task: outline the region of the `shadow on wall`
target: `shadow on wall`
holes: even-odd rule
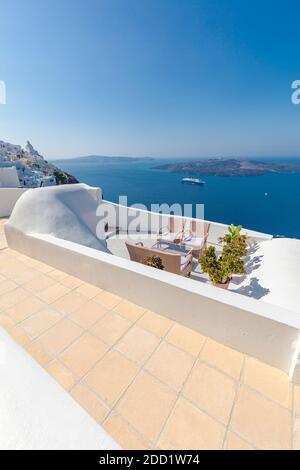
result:
[[[250,278],[250,282],[247,286],[243,286],[235,290],[234,292],[237,293],[248,296],[249,297],[254,298],[258,300],[270,293],[270,290],[267,288],[265,288],[259,284],[259,282],[258,278],[254,277]]]
[[[258,250],[259,246],[256,242],[251,245],[247,256],[245,259],[245,269],[247,274],[239,278],[235,277],[232,282],[237,285],[241,284],[256,270],[261,266],[263,255],[251,257]],[[237,288],[233,292],[241,294],[258,300],[270,293],[270,290],[261,286],[257,277],[251,277],[248,285]]]

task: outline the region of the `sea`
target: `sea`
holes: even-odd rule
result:
[[[100,161],[93,162],[82,160],[59,160],[56,164],[73,175],[81,182],[102,188],[105,199],[115,202],[119,202],[119,196],[127,196],[128,205],[137,204],[144,204],[149,210],[152,204],[192,204],[194,208],[194,217],[196,204],[204,204],[204,215],[206,220],[215,221],[227,224],[241,225],[246,228],[274,235],[295,238],[300,238],[300,173],[267,174],[262,176],[215,176],[189,175],[185,173],[174,173],[168,170],[159,170],[153,168],[164,163],[184,160],[152,159],[125,160],[108,158],[106,162]],[[181,179],[188,176],[200,177],[207,183],[203,186],[181,184]],[[257,158],[261,161],[279,163],[300,163],[300,158]]]

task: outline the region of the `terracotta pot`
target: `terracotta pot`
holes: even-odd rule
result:
[[[214,284],[218,287],[224,289],[228,289],[230,282],[229,280],[228,282],[224,283],[220,283]]]

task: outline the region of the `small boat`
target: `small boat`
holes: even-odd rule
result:
[[[187,177],[186,178],[182,178],[181,182],[184,183],[195,185],[202,185],[206,184],[206,182],[197,178]]]

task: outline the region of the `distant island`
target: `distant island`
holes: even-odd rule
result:
[[[86,163],[90,164],[97,163],[120,163],[124,162],[129,163],[134,163],[138,161],[154,161],[155,159],[151,157],[139,157],[117,156],[111,156],[91,155],[86,156],[82,156],[69,158],[59,159],[53,160],[53,163],[57,164],[66,163],[70,163],[74,164],[79,163]]]
[[[300,173],[300,164],[269,163],[252,160],[217,158],[212,158],[208,159],[163,164],[155,167],[152,169],[168,170],[174,172],[185,173],[206,176],[256,176],[273,173]]]

